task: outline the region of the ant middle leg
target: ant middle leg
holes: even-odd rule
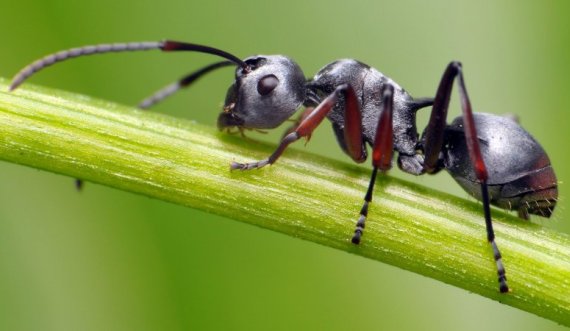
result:
[[[386,173],[392,166],[393,146],[393,125],[392,121],[393,115],[393,101],[394,87],[388,83],[383,87],[382,94],[382,100],[383,108],[380,114],[379,121],[376,128],[376,133],[372,153],[372,161],[373,169],[367,192],[364,198],[364,203],[361,209],[359,218],[356,224],[354,234],[351,241],[355,244],[359,244],[365,227],[365,223],[368,213],[368,207],[372,199],[373,192],[377,174],[379,169],[382,173]],[[348,130],[350,130],[347,125],[345,133],[345,138],[349,135]]]

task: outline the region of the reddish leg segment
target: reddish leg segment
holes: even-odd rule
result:
[[[346,145],[346,152],[355,162],[360,163],[366,159],[366,153],[362,133],[362,118],[357,96],[353,88],[347,88],[345,96],[344,133],[344,141]]]
[[[313,107],[306,107],[299,116],[295,120],[291,120],[294,124],[287,128],[281,137],[282,139],[289,134],[295,131],[300,124],[304,120],[313,112],[315,108]],[[310,137],[306,138],[310,140]]]
[[[490,202],[487,184],[488,175],[484,160],[481,153],[471,106],[465,85],[462,70],[462,65],[458,62],[451,62],[444,73],[438,88],[428,126],[426,130],[424,150],[425,156],[425,161],[424,166],[427,172],[431,172],[435,170],[443,144],[447,113],[451,93],[454,79],[458,77],[458,85],[463,116],[464,130],[465,136],[470,158],[473,165],[476,176],[481,185],[482,198],[487,234],[487,238],[492,247],[497,269],[499,286],[500,292],[504,293],[509,291],[504,267],[499,249],[495,242],[495,237],[490,210]]]

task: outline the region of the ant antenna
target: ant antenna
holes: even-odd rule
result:
[[[187,87],[195,81],[202,77],[204,75],[216,69],[224,67],[231,65],[234,65],[234,62],[228,61],[222,61],[220,62],[216,62],[185,76],[176,82],[166,86],[159,90],[149,97],[145,99],[140,103],[138,107],[142,109],[147,109],[183,88]]]
[[[36,72],[55,63],[76,57],[97,54],[113,52],[140,51],[159,49],[163,51],[192,51],[216,55],[224,58],[241,67],[247,72],[251,70],[247,64],[235,56],[227,52],[212,47],[201,45],[168,40],[157,42],[137,42],[123,43],[103,44],[80,47],[62,51],[49,55],[37,60],[25,67],[14,77],[9,89],[11,91],[15,89],[25,81],[29,77]]]

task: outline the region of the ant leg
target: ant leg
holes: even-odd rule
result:
[[[366,154],[366,150],[363,138],[362,119],[358,98],[353,88],[347,88],[345,95],[345,107],[343,135],[343,140],[342,147],[347,154],[357,163],[361,163],[365,161],[367,156]]]
[[[246,163],[242,163],[232,162],[230,166],[232,170],[247,170],[260,168],[269,164],[273,164],[281,155],[288,146],[290,144],[303,137],[309,137],[317,126],[323,121],[326,116],[333,108],[337,102],[340,94],[352,89],[347,83],[339,86],[326,98],[297,126],[295,130],[284,137],[275,151],[267,158],[258,162]]]
[[[182,88],[185,88],[206,74],[216,69],[232,65],[236,65],[230,61],[222,61],[211,64],[192,73],[185,76],[176,82],[166,86],[159,90],[149,97],[144,99],[143,101],[139,103],[138,107],[142,109],[147,109],[159,102],[163,100],[167,97],[173,94]]]
[[[500,293],[504,293],[509,291],[504,267],[499,249],[495,241],[495,236],[493,228],[490,207],[490,202],[487,183],[488,175],[486,167],[480,148],[472,112],[471,104],[467,93],[462,72],[462,65],[458,62],[451,62],[444,73],[438,88],[428,126],[425,135],[425,144],[424,148],[425,156],[424,166],[427,172],[431,173],[437,170],[437,164],[439,159],[439,155],[443,145],[447,113],[454,79],[458,77],[458,85],[463,116],[464,130],[470,159],[473,165],[476,176],[481,185],[482,199],[488,241],[492,247],[497,270]]]
[[[298,126],[299,126],[301,122],[307,118],[315,108],[313,107],[306,107],[303,111],[298,117],[297,119],[293,120],[289,120],[295,123],[289,127],[284,133],[282,136],[282,138],[295,131]]]
[[[377,173],[379,169],[383,173],[387,172],[392,167],[393,145],[393,125],[392,121],[393,113],[393,98],[394,88],[391,84],[387,84],[383,89],[382,94],[382,99],[383,109],[380,115],[372,152],[372,159],[373,169],[367,192],[364,199],[364,203],[361,209],[360,216],[356,224],[356,227],[351,241],[355,244],[359,244],[363,233],[368,212],[368,206],[372,199],[373,191]]]

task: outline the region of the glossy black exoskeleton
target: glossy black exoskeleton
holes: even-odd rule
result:
[[[391,167],[394,150],[398,153],[398,166],[405,172],[416,175],[436,173],[445,168],[463,188],[482,202],[488,240],[492,247],[497,267],[500,292],[509,292],[500,252],[496,244],[490,211],[490,204],[518,212],[519,217],[526,219],[532,214],[550,217],[557,201],[557,181],[547,154],[528,132],[511,119],[495,115],[472,113],[460,62],[451,62],[446,68],[434,98],[414,99],[396,83],[375,69],[353,59],[338,60],[325,66],[311,79],[307,80],[300,67],[290,58],[280,55],[257,55],[242,60],[227,52],[211,47],[174,41],[152,42],[96,45],[66,50],[41,58],[23,69],[15,76],[10,89],[14,89],[35,72],[56,62],[75,57],[100,53],[159,49],[163,51],[193,51],[212,54],[227,59],[212,64],[188,75],[161,90],[140,104],[140,108],[147,108],[183,87],[188,86],[205,74],[218,68],[233,65],[237,66],[235,80],[228,90],[222,113],[218,117],[219,130],[272,129],[289,119],[301,106],[306,107],[294,126],[288,131],[273,154],[261,161],[249,163],[231,163],[231,169],[248,170],[274,163],[291,143],[303,137],[308,138],[325,117],[330,120],[339,145],[355,162],[364,162],[367,158],[366,145],[371,145],[373,172],[352,240],[357,245],[361,240],[378,170],[385,174]],[[446,121],[452,85],[457,78],[463,114],[448,125]],[[427,106],[433,106],[428,125],[420,138],[416,125],[416,111]]]

